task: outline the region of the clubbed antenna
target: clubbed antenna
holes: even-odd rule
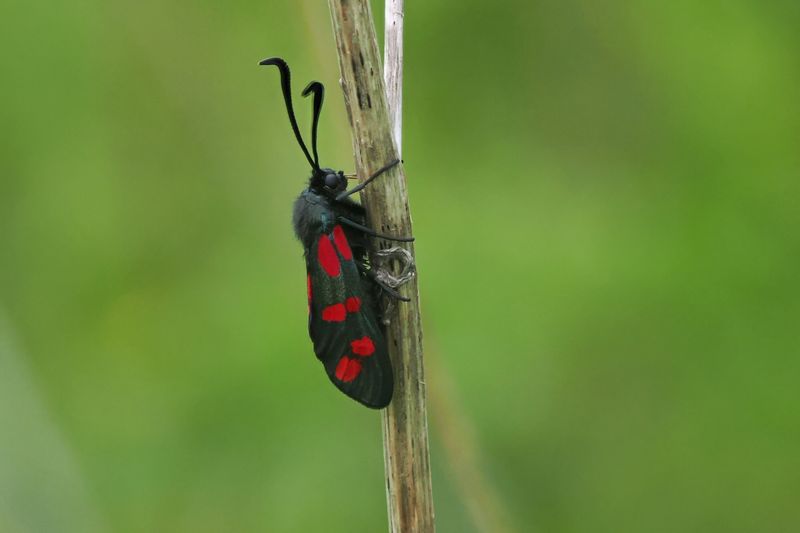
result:
[[[258,65],[273,65],[279,68],[281,79],[281,85],[284,98],[292,129],[301,148],[308,161],[314,170],[319,170],[318,163],[312,159],[300,133],[293,109],[291,94],[291,88],[290,71],[286,62],[283,59],[276,57],[261,60]],[[316,136],[316,124],[318,112],[317,105],[317,98],[315,94],[314,139]],[[319,105],[321,109],[321,94]]]
[[[313,92],[314,96],[313,103],[312,141],[312,148],[316,167],[319,168],[319,160],[317,146],[317,138],[318,124],[322,106],[324,99],[324,88],[323,84],[317,81],[311,81],[302,93],[302,97],[306,97]]]

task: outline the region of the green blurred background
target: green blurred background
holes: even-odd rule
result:
[[[637,2],[407,1],[404,153],[414,218],[426,339],[434,490],[439,531],[642,532],[787,532],[800,530],[800,431],[798,385],[800,374],[800,103],[800,11],[796,2],[718,1]],[[39,3],[8,0],[0,8],[0,520],[1,532],[373,532],[387,529],[379,415],[348,400],[329,384],[306,338],[305,268],[290,227],[290,208],[309,170],[289,130],[275,72],[255,66],[265,56],[283,55],[293,67],[296,93],[310,78],[324,81],[330,89],[319,135],[324,164],[352,171],[352,150],[325,1],[129,2],[90,0]],[[310,113],[304,100],[298,114],[306,130]],[[372,4],[381,25],[382,2]]]

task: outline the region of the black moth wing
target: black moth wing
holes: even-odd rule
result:
[[[370,288],[358,269],[356,261],[361,259],[358,255],[354,256],[344,230],[338,224],[331,232],[320,234],[306,251],[309,294],[309,331],[316,355],[323,364],[332,383],[344,393],[367,407],[383,408],[391,401],[393,388],[393,374],[383,335],[380,328]]]

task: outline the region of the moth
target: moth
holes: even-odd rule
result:
[[[324,97],[324,85],[314,80],[302,91],[302,97],[313,95],[313,113],[311,137],[312,158],[299,130],[292,104],[290,70],[284,59],[273,57],[261,61],[259,65],[274,66],[279,70],[282,91],[291,126],[298,143],[311,167],[311,174],[307,186],[295,201],[293,211],[294,232],[303,246],[307,273],[308,327],[315,354],[322,363],[331,382],[348,396],[368,407],[378,409],[385,407],[390,403],[393,391],[393,372],[380,322],[377,302],[381,290],[396,299],[407,300],[377,276],[367,257],[367,236],[410,243],[414,238],[382,235],[367,227],[364,208],[350,197],[400,161],[391,161],[357,186],[347,190],[347,176],[342,172],[320,166],[317,147],[317,130]]]

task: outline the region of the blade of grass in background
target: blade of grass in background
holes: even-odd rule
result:
[[[0,530],[7,533],[30,532],[88,533],[101,531],[102,520],[88,492],[79,466],[61,432],[48,412],[47,402],[58,400],[43,398],[35,380],[26,366],[25,358],[19,350],[10,324],[0,307]]]

